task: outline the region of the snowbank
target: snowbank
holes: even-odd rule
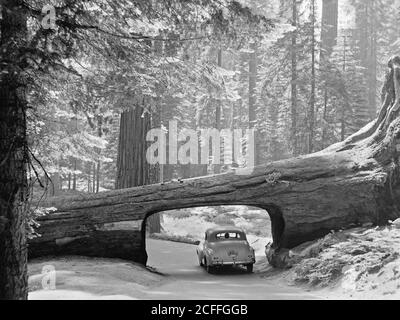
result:
[[[61,299],[65,300],[72,299],[104,299],[108,300],[119,299],[136,299],[135,297],[141,296],[141,292],[146,288],[160,284],[164,279],[162,276],[136,264],[127,261],[116,259],[108,259],[81,257],[72,256],[66,257],[41,259],[31,260],[28,267],[29,281],[29,300]],[[45,281],[45,286],[43,286],[43,281],[46,274],[43,270],[55,269],[55,287],[50,287],[51,281]]]
[[[330,234],[323,239],[298,247],[290,253],[292,259],[297,260],[291,272],[291,281],[297,284],[304,284],[319,289],[324,288],[327,297],[342,298],[373,299],[400,299],[400,219],[389,227],[373,228],[359,228]]]

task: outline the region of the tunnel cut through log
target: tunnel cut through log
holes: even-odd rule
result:
[[[253,208],[263,210],[270,220],[271,226],[271,233],[273,242],[272,243],[272,248],[279,248],[284,229],[284,221],[282,215],[278,207],[271,205],[267,208],[265,207],[263,208],[259,206],[250,206]],[[142,223],[141,231],[142,241],[142,249],[144,257],[144,264],[148,263],[147,262],[148,256],[146,250],[146,223],[148,218],[153,215],[161,212],[152,212],[147,214]],[[237,204],[228,203],[224,205],[232,206]],[[199,206],[193,206],[195,207],[190,206],[185,208],[193,208]],[[175,208],[178,209],[186,209],[184,208]]]

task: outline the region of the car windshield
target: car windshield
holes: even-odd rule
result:
[[[245,239],[244,235],[238,232],[220,232],[215,235],[216,240],[220,241],[221,240],[243,240]]]

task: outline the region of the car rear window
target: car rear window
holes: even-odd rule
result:
[[[217,233],[215,236],[216,240],[244,240],[245,238],[244,234],[236,232],[220,232],[222,233]]]

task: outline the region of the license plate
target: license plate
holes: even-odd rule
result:
[[[233,250],[230,251],[228,251],[228,255],[231,256],[237,256],[238,254],[239,253]]]

